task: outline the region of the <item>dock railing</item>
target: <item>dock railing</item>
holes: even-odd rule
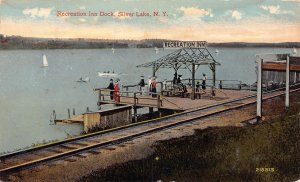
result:
[[[141,87],[137,84],[133,85],[122,85],[121,87],[123,92],[125,89],[125,91],[130,92],[128,91],[135,92],[142,92],[142,91]],[[159,92],[162,90],[163,86],[163,82],[157,82],[157,93],[161,93]],[[146,86],[148,85],[147,83]],[[148,90],[147,92],[149,92]],[[149,89],[149,86],[148,87]]]
[[[206,86],[208,87],[212,87],[222,89],[243,90],[242,89],[243,85],[246,85],[241,82],[243,81],[235,80],[216,80],[216,85],[213,85],[213,79],[206,79]],[[183,79],[181,80],[183,84],[192,84],[192,79]],[[201,86],[203,79],[197,79],[196,77],[195,81],[196,83],[199,82]],[[173,81],[167,81],[168,84],[173,83]]]
[[[98,105],[100,105],[103,103],[116,103],[116,104],[120,103],[125,104],[123,103],[131,104],[135,107],[139,105],[151,106],[154,107],[154,106],[159,108],[162,107],[162,102],[161,97],[159,93],[148,92],[136,91],[116,91],[104,88],[96,88],[95,91],[98,91]],[[154,104],[150,105],[151,104],[142,104],[141,101],[143,100],[149,100],[153,101]],[[142,96],[147,96],[151,95],[153,97],[144,97]],[[112,97],[114,99],[111,99],[111,95]]]

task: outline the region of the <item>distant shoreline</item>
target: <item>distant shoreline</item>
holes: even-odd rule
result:
[[[0,50],[31,49],[92,49],[96,49],[119,48],[163,48],[163,42],[169,41],[171,40],[157,39],[130,40],[120,40],[98,39],[84,39],[80,38],[76,39],[62,39],[40,38],[25,37],[15,36],[5,36],[0,33]],[[235,48],[258,47],[262,47],[285,48],[300,48],[300,42],[292,42],[270,43],[259,43],[237,42],[213,43],[208,43],[208,47],[222,47]]]

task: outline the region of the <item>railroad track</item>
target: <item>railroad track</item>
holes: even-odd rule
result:
[[[0,156],[0,176],[6,176],[12,173],[38,165],[46,162],[60,159],[64,159],[67,157],[75,155],[80,156],[81,153],[95,153],[92,149],[105,147],[121,143],[132,139],[163,130],[204,118],[228,111],[241,108],[256,103],[256,99],[255,95],[251,95],[245,97],[217,104],[195,109],[157,119],[147,121],[133,124],[109,130],[86,135],[62,141],[49,144],[34,148]],[[284,91],[279,91],[277,92],[270,92],[265,94],[263,100],[265,100],[284,95]],[[289,91],[292,92],[300,91],[300,88]]]

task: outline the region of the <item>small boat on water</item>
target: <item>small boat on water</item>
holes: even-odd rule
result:
[[[41,67],[48,67],[48,63],[46,55],[44,53],[43,58],[43,59]]]
[[[215,51],[216,54],[219,54],[219,50],[217,48]]]
[[[112,50],[112,53],[115,53],[115,48],[113,46],[111,50]]]
[[[91,80],[89,79],[91,78],[87,77],[83,79],[81,76],[79,80],[76,81],[79,82],[89,82]]]
[[[98,72],[98,76],[101,77],[119,77],[120,75],[116,73],[112,73],[102,72]]]

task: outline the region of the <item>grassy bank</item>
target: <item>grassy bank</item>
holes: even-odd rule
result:
[[[300,178],[300,163],[299,159],[300,139],[300,117],[296,114],[290,114],[272,119],[259,125],[242,127],[209,128],[204,130],[197,130],[195,135],[161,142],[155,146],[156,150],[154,154],[142,160],[128,162],[111,167],[101,171],[97,171],[88,176],[82,178],[81,181],[152,181],[160,180],[167,181],[235,181],[288,181],[295,180]]]

